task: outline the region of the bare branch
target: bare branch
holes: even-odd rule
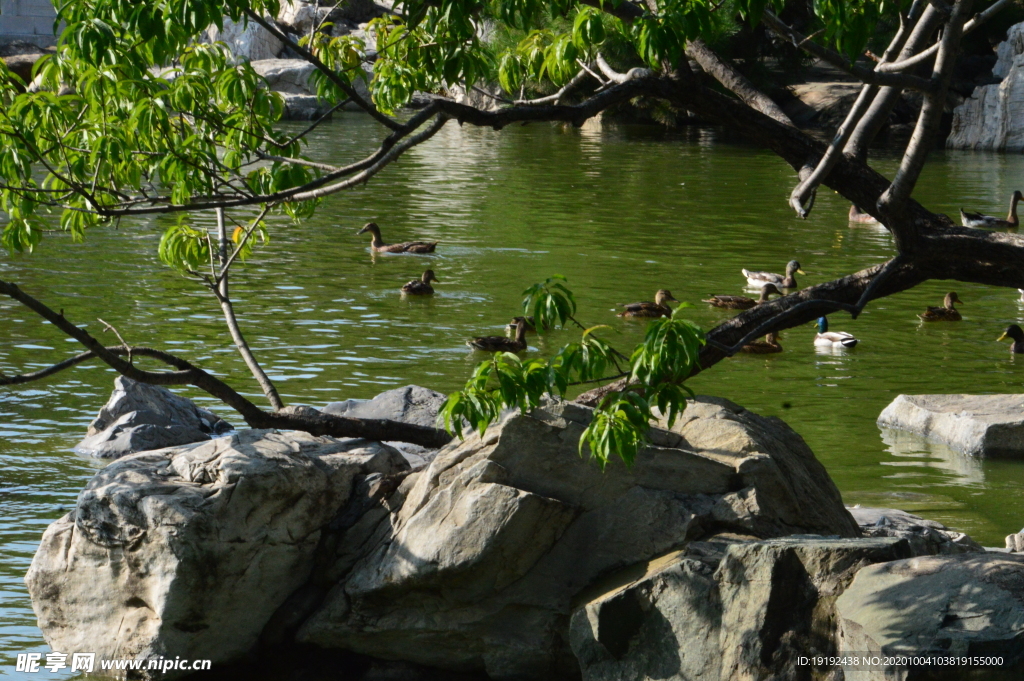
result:
[[[516,100],[511,104],[518,105],[530,105],[532,106],[552,103],[559,104],[563,98],[581,85],[589,77],[594,76],[593,72],[584,64],[580,62],[581,66],[581,70],[564,86],[552,95],[530,100]],[[600,84],[601,81],[595,77]]]
[[[703,40],[697,39],[688,42],[684,53],[698,63],[704,71],[713,77],[750,107],[784,124],[793,125],[791,120],[774,101],[760,90],[731,64],[725,61],[705,44]]]

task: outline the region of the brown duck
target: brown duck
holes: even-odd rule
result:
[[[756,354],[769,354],[782,352],[783,348],[778,342],[778,338],[777,333],[773,332],[767,334],[763,340],[756,340],[743,346],[740,352]]]
[[[782,293],[774,284],[768,283],[761,290],[759,298],[756,300],[745,296],[731,295],[725,295],[713,296],[702,301],[716,307],[729,309],[746,310],[750,309],[759,304],[765,303],[768,299],[768,295],[772,294],[783,295]]]
[[[659,289],[655,296],[655,302],[643,302],[624,305],[625,310],[617,315],[618,317],[633,318],[649,318],[666,317],[671,316],[672,311],[667,302],[678,302],[667,289]]]
[[[857,205],[851,204],[849,211],[848,219],[850,223],[861,224],[876,225],[880,224],[878,220],[870,214],[862,212]]]
[[[467,345],[474,349],[487,352],[507,352],[518,353],[527,350],[527,344],[525,340],[526,324],[520,318],[516,318],[515,328],[516,327],[515,339],[511,339],[506,337],[494,336],[477,337],[466,341]]]
[[[414,241],[392,244],[385,243],[382,239],[379,226],[375,223],[371,222],[365,225],[357,234],[358,235],[369,232],[372,236],[371,246],[374,252],[393,253],[432,253],[439,242]]]
[[[950,292],[945,295],[943,306],[939,307],[929,306],[925,312],[918,315],[923,321],[960,321],[962,317],[960,312],[954,308],[954,303],[964,304],[958,297],[956,292]]]
[[[428,269],[423,274],[419,280],[413,280],[403,285],[401,289],[402,293],[410,295],[432,295],[434,290],[430,283],[431,281],[439,283],[432,269]]]

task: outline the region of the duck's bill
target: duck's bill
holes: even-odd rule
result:
[[[1001,341],[1009,337],[1007,335],[1005,332],[998,338],[997,337],[997,342]]]
[[[806,275],[807,273],[801,269],[797,269],[796,272],[801,274]]]

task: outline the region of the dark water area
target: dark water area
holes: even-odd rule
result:
[[[809,221],[797,220],[785,203],[795,175],[772,153],[719,137],[715,130],[533,125],[495,132],[451,125],[364,187],[329,199],[314,218],[295,224],[283,217],[270,220],[271,241],[235,272],[232,289],[243,330],[287,403],[319,406],[344,398],[364,398],[412,382],[446,392],[461,386],[480,357],[463,344],[472,335],[498,334],[518,311],[523,289],[554,274],[566,275],[586,324],[610,323],[612,341],[625,349],[642,339],[643,325],[615,318],[616,305],[650,298],[659,287],[694,305],[687,316],[708,329],[731,314],[700,303],[709,294],[743,294],[741,268],[780,271],[795,257],[808,273],[799,284],[817,284],[886,260],[894,251],[884,229],[847,224],[845,200],[823,189]],[[807,440],[838,485],[847,503],[898,507],[942,522],[992,546],[1024,525],[1024,462],[978,461],[907,435],[880,432],[874,423],[880,411],[899,393],[1022,393],[1023,361],[994,340],[1007,324],[1024,321],[1024,307],[1015,291],[953,282],[933,282],[871,304],[857,321],[834,314],[831,327],[854,333],[862,343],[849,352],[816,352],[811,324],[782,334],[783,354],[729,359],[691,381],[694,391],[727,397],[759,413],[782,417]],[[133,344],[162,347],[213,371],[262,404],[262,396],[227,337],[216,301],[195,284],[158,263],[158,238],[175,218],[154,218],[93,230],[82,245],[61,234],[48,235],[34,255],[0,254],[0,274],[113,345],[98,319],[105,319]],[[15,674],[14,659],[19,652],[46,651],[22,580],[45,527],[72,507],[81,488],[100,465],[70,451],[111,391],[114,373],[92,361],[38,383],[0,389],[0,669],[6,678],[60,678],[62,673]],[[915,196],[930,209],[955,216],[959,206],[1002,215],[1024,167],[1021,156],[939,152],[932,156]],[[32,372],[78,352],[80,348],[11,300],[0,300],[0,373]],[[362,115],[341,114],[311,140],[310,155],[337,164],[371,150],[380,132]],[[440,239],[436,256],[373,255],[357,230],[370,219],[380,224],[386,240]],[[924,325],[915,316],[952,289],[963,299],[964,322]],[[397,290],[430,266],[441,281],[431,299],[402,299]],[[530,338],[530,354],[549,354],[576,336],[568,330]],[[240,427],[239,416],[202,393],[181,391]],[[189,217],[196,226],[211,226],[213,215]],[[878,167],[891,172],[899,159],[882,157]]]

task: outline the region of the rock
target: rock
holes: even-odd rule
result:
[[[1009,535],[1008,534],[1005,540],[1005,547],[1008,552],[1020,553],[1024,552],[1024,529],[1020,532]]]
[[[331,12],[331,8],[319,6],[319,3],[306,2],[302,0],[285,0],[281,4],[277,19],[278,25],[283,25],[300,36],[308,35],[312,29],[318,27],[324,22]]]
[[[569,637],[585,681],[617,681],[621,679],[659,679],[715,681],[812,678],[812,667],[798,664],[798,656],[833,655],[834,601],[863,566],[912,556],[912,548],[906,540],[893,538],[843,539],[807,536],[758,541],[727,537],[692,543],[684,550],[649,563],[641,577],[628,578],[616,585],[613,575],[611,588],[585,602],[572,616]],[[819,675],[829,668],[814,669]]]
[[[123,457],[97,473],[79,496],[75,509],[47,528],[26,578],[40,628],[51,648],[65,653],[95,652],[100,659],[126,658],[135,659],[167,658],[210,659],[216,664],[233,661],[249,653],[272,614],[309,577],[322,529],[349,500],[356,477],[374,473],[390,475],[407,467],[396,450],[363,440],[316,437],[304,433],[248,430],[214,441]]]
[[[878,426],[901,429],[943,442],[957,450],[977,457],[1024,457],[1024,395],[940,395],[900,395],[882,411],[877,421]]]
[[[21,54],[3,57],[2,59],[9,70],[20,78],[26,86],[33,81],[32,73],[33,67],[39,59],[46,55],[40,51],[32,54]]]
[[[998,44],[995,49],[997,59],[995,64],[992,68],[992,74],[1003,79],[1011,72],[1015,58],[1019,55],[1024,54],[1024,23],[1018,23],[1008,28],[1006,40]]]
[[[276,58],[283,48],[283,43],[267,30],[255,22],[245,20],[236,22],[227,17],[223,17],[223,31],[212,24],[207,30],[208,42],[223,42],[237,58],[251,62]]]
[[[836,601],[839,654],[1003,656],[1003,665],[989,670],[999,674],[999,678],[1020,678],[1024,670],[1024,557],[997,553],[983,553],[951,556],[919,557],[865,567],[859,571],[848,588]],[[880,667],[846,677],[865,681],[916,678]],[[969,667],[960,667],[954,675],[940,678],[968,679]]]
[[[392,10],[392,3],[386,2],[378,4],[370,0],[341,0],[332,13],[332,18],[343,19],[358,24],[367,22]]]
[[[782,107],[784,111],[798,126],[814,126],[834,128],[841,124],[862,87],[859,83],[845,82],[812,82],[792,85],[789,90],[794,99]]]
[[[232,430],[232,426],[209,411],[196,406],[192,401],[174,394],[164,388],[139,382],[119,375],[115,380],[115,390],[96,418],[90,425],[85,439],[76,446],[76,451],[99,458],[116,458],[128,454],[203,441]]]
[[[278,92],[310,95],[309,78],[315,69],[313,65],[303,59],[275,59],[253,60],[250,65],[256,72],[266,80],[270,89]]]
[[[368,419],[386,419],[430,427],[437,427],[437,415],[447,396],[442,393],[414,385],[410,385],[381,393],[369,400],[348,400],[328,404],[322,411],[328,414]]]
[[[613,461],[605,472],[577,455],[577,441],[593,412],[573,403],[555,403],[526,415],[514,412],[484,434],[442,449],[426,470],[410,475],[396,494],[403,499],[399,510],[360,530],[357,539],[345,536],[330,573],[337,584],[324,603],[298,630],[297,642],[461,671],[485,671],[492,679],[554,679],[575,676],[577,664],[565,641],[565,627],[578,594],[604,575],[679,548],[696,538],[726,529],[764,538],[805,531],[851,537],[859,533],[830,479],[800,438],[779,420],[759,417],[725,400],[699,398],[682,416],[676,432],[652,429],[652,442],[630,469]],[[353,556],[351,545],[366,546]]]
[[[874,508],[862,507],[858,505],[847,509],[859,525],[862,535],[869,537],[893,537],[905,539],[911,544],[915,555],[948,554],[985,551],[983,547],[978,544],[967,534],[951,530],[939,522],[925,519],[898,509]]]
[[[1013,25],[1008,32],[1007,39],[996,47],[997,60],[992,69],[993,76],[1003,79],[1000,83],[983,85],[975,89],[972,95],[953,111],[952,129],[946,143],[947,148],[1007,151],[1024,151],[1024,23]]]

